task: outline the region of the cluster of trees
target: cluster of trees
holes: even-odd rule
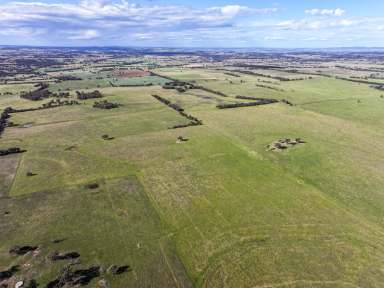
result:
[[[175,125],[175,126],[170,127],[170,129],[185,128],[185,127],[202,125],[203,124],[202,121],[195,117],[184,112],[184,109],[178,105],[174,103],[173,103],[166,99],[160,96],[156,95],[152,95],[153,97],[162,103],[173,109],[179,113],[182,116],[190,120],[190,122],[186,124]]]
[[[186,82],[178,81],[171,81],[173,82],[168,82],[163,85],[163,89],[174,89],[178,91],[179,92],[185,92],[190,89],[194,89],[195,87],[194,85]]]
[[[37,89],[33,91],[23,92],[20,95],[20,97],[26,99],[34,101],[38,101],[44,99],[44,98],[48,98],[51,94],[52,93],[48,90],[46,89],[50,86],[46,83],[39,83],[34,86],[38,88]]]
[[[110,109],[117,108],[122,105],[118,103],[107,102],[109,101],[105,100],[103,101],[99,101],[94,103],[93,107],[95,108],[104,109]]]
[[[61,106],[81,105],[80,104],[78,101],[74,100],[66,100],[54,99],[46,103],[42,104],[42,106],[38,107],[37,110],[44,109],[53,108]]]
[[[380,85],[373,86],[375,87],[373,88],[384,91],[384,84]]]
[[[68,92],[62,92],[56,93],[57,92],[51,94],[52,97],[63,98],[68,98],[70,97],[70,93]]]
[[[300,138],[290,139],[291,138],[287,138],[285,139],[281,139],[267,146],[269,150],[276,150],[276,149],[280,150],[284,150],[292,146],[294,146],[300,144],[304,144],[307,142]]]
[[[90,99],[101,98],[104,96],[97,90],[96,90],[92,92],[88,92],[76,91],[77,97],[78,99],[83,100]]]
[[[1,113],[0,118],[0,135],[4,132],[5,128],[7,125],[8,119],[10,118],[9,111],[10,107],[6,107],[8,108],[5,108],[3,112]]]
[[[26,99],[33,101],[38,101],[49,97],[51,93],[47,90],[34,90],[36,91],[31,91],[22,93],[21,92],[20,97]]]

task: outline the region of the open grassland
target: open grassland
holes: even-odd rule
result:
[[[0,265],[3,269],[16,264],[26,264],[21,272],[34,278],[43,286],[55,277],[66,262],[53,263],[46,257],[54,251],[79,251],[82,265],[131,265],[132,271],[118,276],[104,275],[110,287],[362,287],[381,287],[384,282],[384,205],[384,165],[384,134],[383,130],[384,102],[379,91],[365,85],[327,77],[290,81],[280,81],[266,77],[241,74],[234,76],[223,70],[164,68],[153,72],[224,93],[225,97],[199,89],[191,89],[183,93],[155,86],[147,87],[99,87],[106,99],[123,105],[113,110],[99,110],[92,107],[94,100],[81,101],[81,105],[12,114],[11,120],[22,126],[7,128],[1,139],[0,148],[16,146],[26,149],[25,153],[0,158],[0,221]],[[246,101],[235,99],[237,95],[290,100],[294,106],[281,103],[252,107],[218,110],[216,104]],[[175,125],[189,123],[188,119],[153,98],[154,93],[185,109],[187,113],[203,121],[203,125],[179,129],[167,129]],[[303,138],[306,143],[281,151],[268,151],[267,146],[279,138]],[[39,254],[17,257],[8,255],[9,248],[17,244],[41,245]],[[41,103],[21,100],[14,96],[0,96],[0,107],[32,107]],[[76,86],[82,81],[62,81],[72,90],[88,88]],[[302,75],[281,72],[275,75],[294,78]],[[89,183],[98,183],[97,189],[87,189]],[[101,139],[105,133],[115,138],[111,140]],[[52,239],[67,239],[60,243],[52,243]],[[187,138],[185,142],[177,140],[179,136]],[[36,176],[26,176],[31,171]],[[92,281],[89,287],[97,285]]]

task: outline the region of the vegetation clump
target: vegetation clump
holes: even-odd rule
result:
[[[97,189],[99,186],[99,184],[95,183],[91,183],[86,185],[85,184],[85,188],[93,190],[93,189]]]
[[[104,109],[112,109],[117,108],[121,106],[121,104],[117,103],[109,102],[106,100],[102,101],[99,101],[94,103],[93,107],[95,108]]]
[[[195,87],[194,85],[186,82],[178,81],[171,81],[173,82],[168,82],[163,85],[163,89],[174,89],[181,93],[185,92],[190,89],[194,89]]]
[[[83,100],[99,98],[101,98],[104,96],[99,92],[101,91],[96,90],[92,92],[90,92],[76,91],[77,97],[77,99]]]
[[[59,99],[55,100],[52,100],[47,103],[42,104],[38,109],[42,109],[53,108],[63,106],[80,105],[80,104],[78,101],[74,100],[65,100],[63,101]]]
[[[290,106],[294,106],[295,105],[291,102],[285,99],[282,99],[281,102]]]
[[[184,109],[182,108],[178,105],[160,96],[156,95],[151,95],[159,101],[171,108],[177,111],[178,112],[184,112]]]
[[[83,79],[75,76],[69,75],[58,75],[60,76],[56,76],[55,78],[60,81],[78,81]]]
[[[35,85],[35,87],[37,87],[37,89],[33,91],[23,92],[20,95],[21,98],[26,99],[33,101],[38,101],[51,96],[49,95],[53,94],[48,90],[47,89],[49,85],[45,83],[40,83]]]
[[[10,111],[13,109],[10,107],[6,107],[0,115],[0,137],[3,132],[4,132],[5,128],[8,124],[8,120],[10,117]]]
[[[1,281],[11,278],[15,273],[19,271],[19,266],[17,265],[15,265],[10,268],[6,270],[2,271],[0,271],[0,281]]]
[[[245,96],[236,96],[237,99],[252,100],[254,100],[254,102],[248,102],[228,103],[223,103],[216,106],[219,109],[227,109],[243,107],[249,107],[253,106],[266,105],[276,103],[280,101],[276,100],[277,99],[260,98]]]
[[[109,134],[104,134],[103,136],[102,134],[102,139],[105,140],[112,140],[115,138],[108,135]]]
[[[131,268],[129,265],[118,266],[116,265],[112,265],[107,269],[107,273],[109,273],[113,275],[117,275],[122,274],[133,270]]]
[[[78,252],[74,252],[60,253],[56,251],[50,257],[52,261],[67,260],[72,259],[76,259],[80,257],[80,254]]]
[[[70,97],[70,93],[68,92],[62,92],[56,93],[57,92],[51,94],[52,97],[63,98],[68,98]]]
[[[25,152],[27,150],[23,150],[17,147],[10,147],[12,148],[4,149],[0,149],[0,156],[4,156],[12,154],[17,154]]]
[[[19,255],[19,256],[27,254],[28,252],[32,252],[38,249],[38,246],[24,245],[26,246],[20,246],[16,245],[18,246],[13,246],[9,251],[9,253],[15,255]]]
[[[100,276],[100,266],[92,266],[88,268],[84,269],[73,270],[73,264],[70,264],[63,268],[59,276],[55,279],[47,284],[46,288],[60,288],[66,286],[79,286],[77,285],[83,286],[89,284],[91,281],[93,279]]]
[[[267,146],[267,147],[269,151],[274,150],[285,150],[289,148],[297,145],[306,143],[305,141],[300,138],[290,139],[291,138],[286,138],[284,139],[280,139],[277,141]]]
[[[178,143],[182,142],[186,142],[190,140],[189,139],[182,136],[178,136],[177,141]]]

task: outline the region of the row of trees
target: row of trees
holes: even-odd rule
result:
[[[12,148],[4,149],[0,149],[0,156],[4,156],[12,154],[22,153],[26,151],[24,150],[23,150],[17,147],[10,147]]]
[[[265,105],[279,102],[279,101],[275,99],[261,98],[252,97],[244,96],[238,96],[235,98],[239,99],[250,100],[254,100],[254,102],[248,102],[228,103],[223,103],[216,106],[219,109],[226,109],[244,107],[249,107],[254,106]]]
[[[105,109],[110,109],[117,108],[122,105],[118,103],[109,102],[106,100],[102,101],[99,101],[94,103],[93,106],[94,108]]]
[[[10,118],[9,111],[9,106],[7,109],[6,107],[2,113],[1,112],[0,119],[0,137],[1,135],[4,131],[6,126],[7,126],[8,120]]]
[[[152,95],[153,97],[162,103],[173,109],[178,112],[181,116],[190,120],[190,122],[186,124],[175,125],[175,126],[170,127],[170,129],[185,128],[185,127],[202,125],[203,124],[202,121],[195,117],[189,114],[185,113],[183,108],[176,104],[160,96],[156,95]]]

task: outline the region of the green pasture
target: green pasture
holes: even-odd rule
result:
[[[52,263],[47,256],[54,251],[78,251],[81,255],[81,266],[98,265],[108,268],[111,264],[131,266],[132,271],[115,277],[103,272],[99,279],[106,279],[110,287],[341,287],[381,287],[384,282],[384,226],[382,220],[384,216],[384,169],[381,161],[384,157],[384,134],[383,130],[384,102],[379,91],[366,85],[324,77],[286,82],[250,75],[232,76],[221,70],[207,69],[161,68],[154,71],[158,74],[194,83],[229,96],[225,97],[199,89],[191,89],[184,93],[160,88],[165,79],[160,77],[124,78],[117,83],[139,83],[154,81],[151,87],[112,87],[105,82],[114,80],[104,73],[102,82],[95,78],[103,72],[79,72],[85,79],[80,81],[66,81],[51,85],[50,89],[93,90],[98,86],[105,100],[122,104],[119,108],[108,110],[95,109],[91,106],[99,99],[81,101],[80,105],[13,114],[11,120],[22,127],[7,128],[0,140],[0,148],[15,146],[28,150],[22,154],[0,158],[0,271],[12,265],[29,263],[31,268],[20,271],[17,276],[34,278],[44,287],[67,262]],[[290,100],[294,106],[279,103],[254,107],[218,110],[216,104],[243,102],[234,97],[238,95]],[[167,129],[178,124],[187,124],[189,120],[152,97],[153,93],[167,99],[202,121],[204,125],[178,129]],[[17,257],[8,254],[9,247],[17,244],[40,245],[40,254]],[[267,145],[284,138],[300,138],[307,142],[282,151],[269,151]],[[34,107],[42,103],[0,96],[0,107]],[[280,71],[280,75],[296,78],[297,74]],[[95,190],[86,187],[93,183],[99,184]],[[104,134],[111,136],[113,140],[102,140]],[[60,238],[66,239],[59,244],[51,241]],[[93,280],[88,287],[95,287],[97,280]],[[257,86],[261,84],[278,90]],[[178,141],[180,136],[189,141]],[[26,176],[31,171],[36,176]]]

